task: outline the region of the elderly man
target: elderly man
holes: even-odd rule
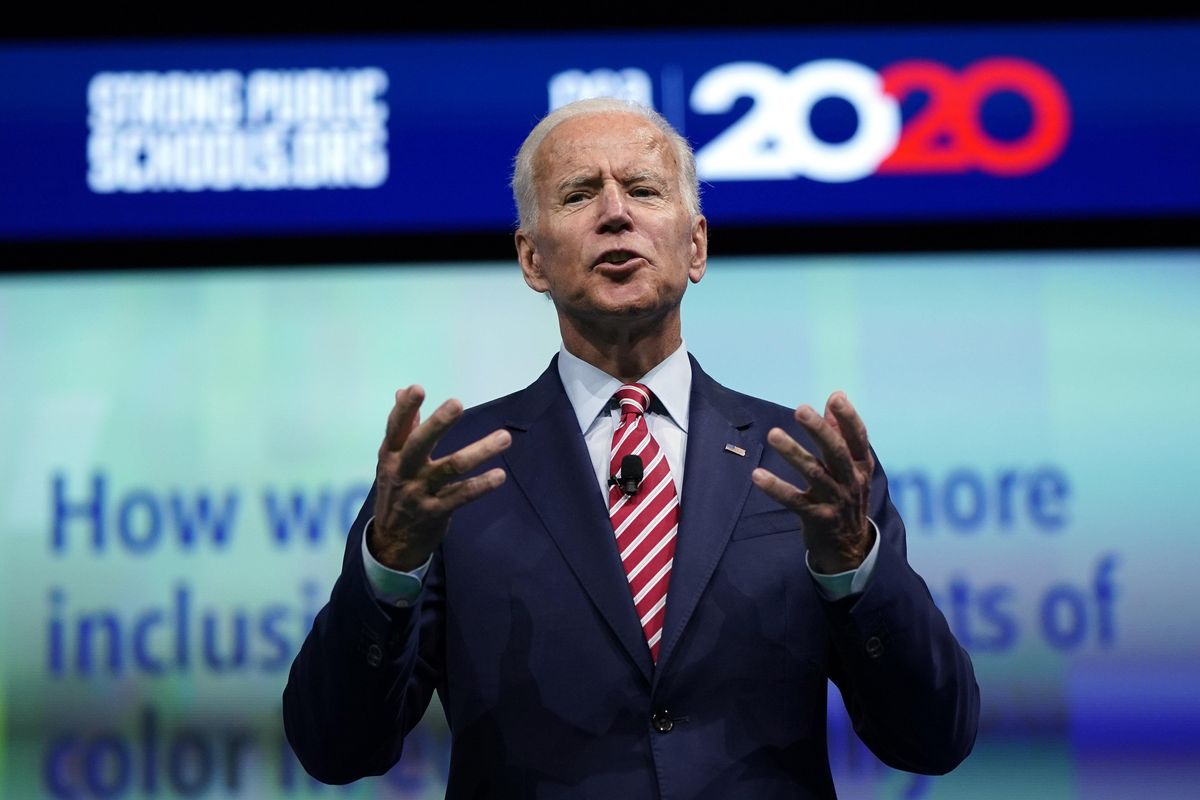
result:
[[[286,734],[306,769],[325,782],[342,783],[389,770],[436,689],[453,734],[447,797],[754,798],[834,797],[825,736],[827,680],[837,683],[860,738],[886,763],[903,770],[940,774],[957,766],[974,745],[980,699],[971,663],[906,558],[905,534],[861,420],[843,393],[833,393],[821,413],[805,404],[794,410],[732,391],[708,377],[682,341],[680,308],[686,287],[706,273],[707,237],[691,148],[657,112],[611,99],[577,101],[551,113],[532,130],[517,156],[512,184],[521,222],[514,241],[526,284],[553,299],[563,343],[547,369],[529,388],[469,410],[449,399],[421,421],[422,388],[398,390],[379,453],[376,483],[349,535],[342,573],[294,663],[284,695]]]

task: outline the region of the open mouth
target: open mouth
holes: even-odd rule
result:
[[[641,259],[640,255],[632,251],[624,250],[613,250],[602,254],[595,264],[596,267],[602,267],[608,265],[622,266],[636,259]]]

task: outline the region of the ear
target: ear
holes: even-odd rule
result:
[[[689,270],[689,278],[692,283],[698,283],[705,274],[707,263],[707,222],[705,216],[699,215],[693,223],[691,238],[691,258]]]
[[[530,288],[540,293],[548,293],[549,285],[544,276],[541,269],[541,260],[532,236],[522,229],[518,229],[514,236],[518,259],[525,281]]]

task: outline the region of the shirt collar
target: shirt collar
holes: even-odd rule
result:
[[[557,362],[559,374],[570,401],[575,411],[581,431],[586,433],[597,416],[602,412],[621,385],[621,381],[570,353],[563,344]],[[682,342],[675,351],[637,381],[647,386],[664,407],[673,421],[686,433],[689,419],[689,401],[692,377],[691,362],[687,355],[686,344]]]

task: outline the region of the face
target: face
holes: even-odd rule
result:
[[[706,268],[706,220],[689,215],[680,186],[679,171],[666,140],[656,127],[632,113],[607,112],[570,118],[553,129],[539,147],[534,162],[534,179],[538,201],[538,216],[534,229],[518,231],[515,240],[525,281],[536,291],[549,293],[555,304],[562,326],[580,329],[635,324],[673,326],[678,330],[678,308],[689,280],[698,283]]]

